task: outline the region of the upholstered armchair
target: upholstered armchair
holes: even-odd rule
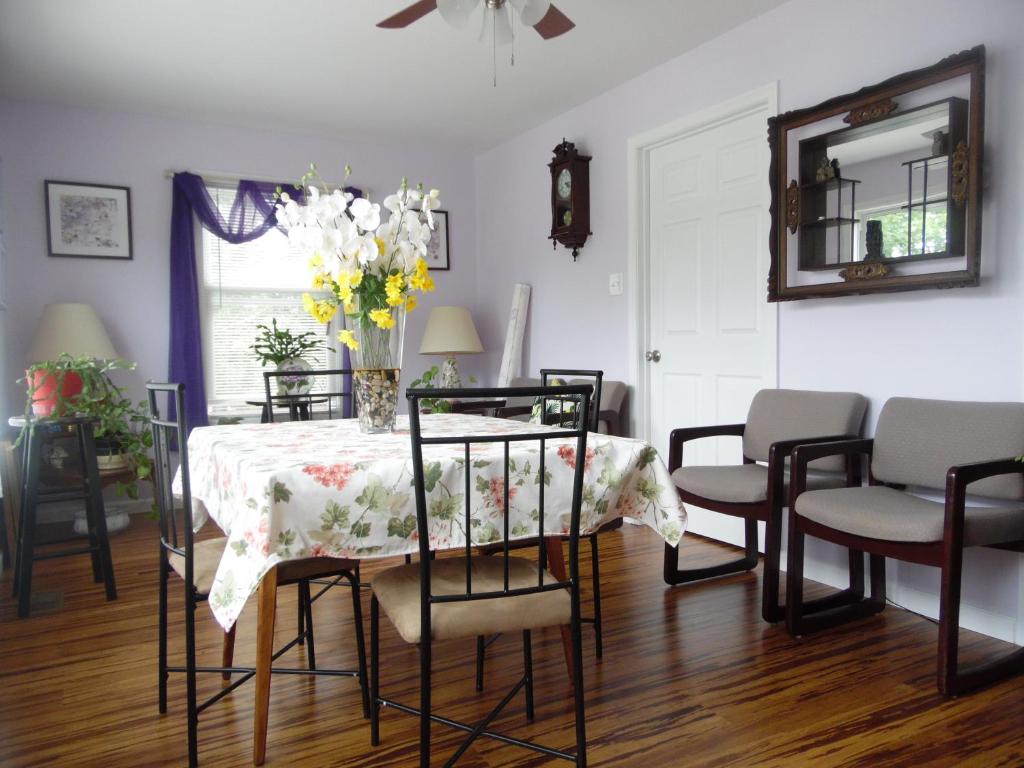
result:
[[[664,561],[664,580],[671,586],[754,569],[759,560],[757,521],[766,522],[762,607],[762,617],[769,622],[781,621],[784,616],[779,594],[782,511],[787,502],[788,464],[790,454],[797,445],[859,436],[867,402],[860,394],[776,389],[758,391],[751,404],[745,424],[675,429],[670,436],[669,469],[683,503],[745,519],[745,554],[739,559],[713,566],[682,570],[678,569],[678,548],[666,546]],[[693,440],[721,436],[742,437],[743,463],[738,465],[710,466],[683,466],[683,447]],[[858,467],[838,456],[816,462],[807,481],[814,487],[835,487],[861,483]],[[815,605],[820,608],[856,601],[863,595],[863,556],[850,556],[850,588]]]
[[[941,575],[937,673],[938,690],[945,695],[955,695],[1024,668],[1024,648],[994,661],[965,670],[958,665],[958,633],[963,547],[1014,543],[1024,539],[1024,509],[999,506],[966,506],[966,493],[1013,502],[1024,500],[1024,465],[1013,458],[1024,453],[1024,404],[965,402],[892,398],[882,408],[874,439],[801,446],[794,451],[790,509],[787,586],[787,627],[792,636],[802,635],[883,610],[885,603],[885,557],[939,567]],[[871,554],[871,596],[836,611],[814,615],[803,602],[803,549],[807,534]],[[805,478],[808,465],[825,457],[871,462],[868,486],[822,490],[809,489]],[[907,492],[907,487],[944,494],[944,499],[935,501]]]

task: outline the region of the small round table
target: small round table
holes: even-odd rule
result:
[[[329,398],[304,395],[296,395],[292,396],[274,396],[274,406],[280,408],[288,408],[290,421],[309,421],[311,416],[310,405],[327,403]],[[261,406],[261,423],[268,423],[270,419],[266,400],[247,400],[245,404],[253,406]]]

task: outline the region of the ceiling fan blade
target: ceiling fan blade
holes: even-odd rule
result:
[[[545,15],[540,21],[533,25],[537,32],[545,39],[550,39],[566,33],[575,27],[574,23],[552,4]]]
[[[437,0],[420,0],[379,23],[378,22],[377,27],[390,29],[403,28],[411,24],[436,9],[437,5]]]

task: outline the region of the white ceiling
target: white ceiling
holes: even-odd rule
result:
[[[516,36],[514,69],[509,66],[507,49],[498,48],[498,88],[492,87],[492,48],[477,40],[477,28],[452,30],[435,11],[404,30],[379,30],[374,23],[411,4],[407,0],[0,0],[0,98],[55,103],[372,139],[436,142],[487,149],[783,3],[779,0],[559,0],[555,4],[578,25],[569,33],[545,42],[530,28]]]

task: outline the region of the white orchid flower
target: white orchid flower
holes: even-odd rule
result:
[[[380,204],[371,204],[366,198],[359,198],[352,201],[349,211],[359,228],[365,232],[374,231],[380,226]]]
[[[393,214],[402,212],[405,208],[405,203],[400,193],[389,195],[383,200],[383,207]]]
[[[330,196],[331,205],[336,215],[340,216],[345,212],[348,206],[349,200],[344,192],[341,190],[335,189]]]

